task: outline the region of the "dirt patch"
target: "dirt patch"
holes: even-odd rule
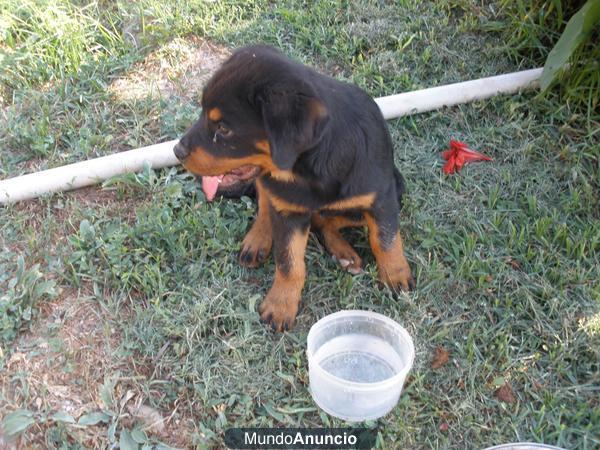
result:
[[[124,194],[116,189],[106,188],[102,188],[98,186],[87,187],[63,193],[63,208],[57,208],[55,213],[58,221],[65,221],[72,217],[72,211],[77,207],[86,206],[98,209],[105,209],[107,217],[115,217],[117,216],[130,223],[135,219],[135,210],[145,202],[149,200],[149,196],[130,195]]]
[[[0,386],[5,395],[2,410],[3,415],[15,409],[27,409],[39,414],[60,411],[68,414],[76,419],[86,412],[98,409],[96,394],[106,372],[117,369],[112,353],[117,347],[121,336],[114,330],[98,327],[104,322],[103,313],[96,302],[69,289],[62,292],[58,299],[41,305],[40,319],[31,332],[24,335],[17,341],[5,370],[0,377]],[[30,448],[43,441],[44,425],[35,425],[22,435],[18,443],[20,448]],[[90,443],[95,442],[95,436],[91,435],[83,440]]]
[[[79,223],[77,211],[86,207],[106,210],[106,217],[113,217],[118,216],[128,221],[132,221],[135,217],[135,209],[141,205],[147,199],[136,197],[136,198],[120,193],[115,189],[104,189],[98,186],[92,186],[70,191],[55,195],[50,201],[35,199],[15,203],[14,207],[20,214],[27,217],[23,222],[23,229],[29,228],[38,233],[49,233],[46,221],[51,214],[53,224],[58,226],[52,236],[52,241],[57,243],[67,238],[76,229],[68,225],[70,221],[75,219],[76,223],[70,224],[75,226]]]
[[[189,101],[195,99],[197,100],[204,85],[213,73],[230,54],[229,50],[206,41],[195,37],[185,39],[177,38],[147,56],[143,62],[135,66],[129,74],[114,81],[110,87],[111,91],[118,97],[125,100],[140,99],[151,97],[167,98],[175,95]]]
[[[0,428],[0,449],[35,448],[48,448],[48,435],[52,427],[56,428],[56,421],[41,419],[50,417],[57,412],[65,413],[77,420],[84,414],[109,409],[104,402],[102,392],[109,392],[115,401],[120,426],[130,429],[141,424],[147,427],[147,434],[167,444],[181,448],[188,448],[195,423],[174,405],[171,411],[158,411],[149,407],[148,394],[142,384],[153,376],[153,364],[126,350],[122,355],[118,350],[122,337],[119,331],[118,320],[127,320],[128,307],[120,307],[119,318],[112,317],[92,295],[92,286],[85,284],[83,289],[64,288],[55,300],[38,304],[40,311],[34,325],[14,343],[6,369],[0,373],[0,419],[16,409],[25,409],[35,413],[36,423],[15,439],[4,438]],[[127,222],[134,222],[136,208],[152,198],[127,195],[111,190],[89,187],[55,196],[51,201],[33,200],[19,203],[14,206],[22,220],[22,228],[32,231],[31,235],[42,236],[36,245],[44,250],[40,252],[34,251],[27,263],[44,263],[46,257],[61,257],[68,248],[68,236],[77,231],[84,209],[105,210],[99,214],[103,217],[118,217]],[[80,443],[88,448],[107,448],[113,445],[109,437],[108,422],[83,427],[62,424],[66,430],[65,441]],[[26,243],[15,243],[9,246],[14,253],[24,251]],[[61,282],[51,272],[47,278]],[[102,292],[101,296],[108,298],[111,294]],[[107,391],[107,382],[115,384]]]
[[[18,340],[4,370],[0,375],[0,389],[5,394],[0,406],[0,415],[4,416],[17,409],[26,409],[33,412],[38,421],[15,439],[4,438],[0,429],[0,448],[47,448],[47,430],[57,423],[52,420],[42,421],[40,417],[49,417],[58,412],[67,414],[77,421],[83,415],[102,410],[109,410],[118,413],[121,426],[132,429],[135,424],[145,425],[147,433],[171,445],[184,447],[188,445],[193,424],[179,414],[176,406],[172,412],[163,413],[147,406],[147,397],[136,382],[151,376],[151,366],[135,359],[134,355],[117,357],[123,350],[120,346],[122,336],[117,327],[111,326],[115,319],[90,296],[67,288],[56,300],[43,304],[37,326]],[[110,446],[107,422],[90,426],[80,427],[65,425],[69,441],[77,442],[90,448],[106,448]],[[106,398],[113,398],[114,404],[108,406]],[[132,374],[132,368],[138,369]]]
[[[61,193],[63,197],[61,200],[58,196],[51,198],[52,206],[58,222],[69,216],[73,205],[65,205],[66,202],[71,203],[71,201],[77,202],[81,202],[99,207],[106,206],[117,201],[117,194],[115,190],[102,189],[94,186]],[[32,199],[15,203],[14,208],[18,211],[26,214],[30,216],[32,223],[37,222],[47,209],[47,205],[45,201],[36,199]]]

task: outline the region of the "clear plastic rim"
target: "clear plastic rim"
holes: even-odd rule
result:
[[[514,448],[519,448],[519,447],[536,449],[543,450],[565,450],[564,448],[550,445],[541,443],[525,442],[517,442],[511,443],[502,444],[486,448],[485,450],[510,450]]]
[[[406,375],[413,365],[415,355],[414,344],[410,334],[402,326],[392,319],[379,313],[362,310],[344,310],[326,316],[322,318],[313,325],[309,331],[307,338],[307,357],[310,365],[312,360],[313,369],[321,376],[333,381],[352,388],[356,390],[378,390],[389,385],[399,384]],[[311,348],[311,344],[315,334],[330,322],[336,319],[350,317],[369,318],[381,321],[388,326],[394,329],[402,339],[409,344],[409,362],[403,369],[393,376],[381,381],[369,383],[364,383],[345,380],[332,374],[321,367],[318,363],[313,360],[313,353]]]

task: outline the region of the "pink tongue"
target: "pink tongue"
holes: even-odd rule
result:
[[[224,176],[222,175],[217,176],[202,176],[202,188],[204,193],[206,197],[209,202],[213,200],[216,194],[219,185]]]

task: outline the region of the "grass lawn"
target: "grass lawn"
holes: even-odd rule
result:
[[[273,260],[258,270],[238,266],[235,255],[255,212],[251,200],[206,202],[195,180],[178,167],[119,177],[103,185],[0,208],[0,448],[197,448],[223,448],[224,429],[235,427],[322,427],[347,425],[319,411],[307,391],[306,333],[316,320],[340,309],[366,309],[386,314],[408,329],[416,344],[416,361],[398,406],[387,417],[364,425],[378,429],[377,448],[481,448],[506,442],[535,441],[576,449],[600,447],[600,323],[599,116],[579,114],[553,97],[528,92],[390,121],[397,165],[406,178],[409,192],[399,219],[408,257],[417,280],[417,291],[397,298],[376,286],[376,269],[364,231],[348,233],[366,264],[365,273],[355,277],[340,270],[312,236],[307,251],[308,276],[296,327],[286,334],[273,334],[258,322],[257,307],[272,282]],[[0,6],[0,179],[175,138],[197,117],[201,85],[233,48],[253,42],[268,43],[336,78],[357,83],[374,97],[533,67],[538,63],[517,56],[502,35],[502,2],[456,1],[252,1],[124,2],[49,0],[5,0]],[[467,165],[459,175],[443,176],[441,153],[453,137],[493,157],[493,162]]]

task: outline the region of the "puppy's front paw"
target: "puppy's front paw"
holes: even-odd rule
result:
[[[271,250],[272,242],[271,233],[253,225],[253,228],[248,232],[243,241],[239,256],[239,261],[241,265],[252,268],[257,267],[263,263],[268,257]]]
[[[259,307],[261,322],[266,324],[271,327],[274,331],[287,331],[291,329],[295,321],[300,301],[300,295],[295,295],[289,292],[273,287],[269,292]]]

